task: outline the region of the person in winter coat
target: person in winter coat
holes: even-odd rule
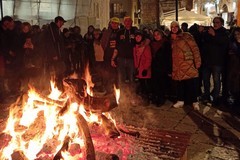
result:
[[[17,43],[19,38],[18,31],[18,27],[16,23],[11,16],[4,16],[2,19],[1,23],[0,32],[0,56],[2,56],[1,77],[2,75],[0,85],[4,85],[0,88],[3,88],[3,91],[0,92],[5,94],[4,95],[4,96],[9,95],[14,95],[18,96],[19,94],[21,84],[20,79],[20,73],[19,68],[21,65],[19,62],[20,57],[17,51],[18,47]]]
[[[114,85],[118,88],[119,88],[118,71],[118,66],[117,64],[118,58],[117,54],[118,52],[116,48],[117,42],[117,32],[118,32],[120,28],[119,29],[120,22],[119,18],[115,17],[112,17],[110,21],[108,29],[106,29],[103,33],[101,40],[101,44],[104,50],[104,62],[105,66],[104,79],[104,85],[108,93],[113,93],[114,89]]]
[[[75,48],[75,44],[74,44],[72,36],[69,29],[65,28],[63,30],[63,38],[65,50],[65,55],[63,60],[65,64],[66,68],[66,73],[64,74],[69,75],[72,73],[72,61],[71,56],[73,53]]]
[[[47,76],[55,76],[55,81],[57,82],[57,86],[61,89],[63,87],[62,85],[62,81],[66,69],[64,61],[64,57],[66,56],[65,49],[64,41],[63,39],[63,35],[61,31],[61,27],[63,26],[66,21],[61,16],[57,16],[56,18],[55,16],[54,22],[52,22],[48,25],[47,29],[44,30],[42,34],[42,42],[43,47],[42,47],[44,55],[45,70],[47,74]]]
[[[202,68],[203,76],[202,74],[204,90],[203,102],[207,104],[211,104],[212,103],[217,106],[220,102],[220,98],[221,88],[222,86],[222,93],[224,96],[226,87],[225,84],[225,78],[226,62],[229,44],[229,34],[227,30],[223,27],[224,21],[222,17],[215,17],[213,20],[213,26],[209,27],[208,29],[204,29],[204,27],[199,26],[199,31],[201,32],[202,50]],[[213,78],[213,89],[211,92],[211,80],[211,75]]]
[[[162,106],[165,102],[165,95],[167,88],[168,84],[167,81],[169,80],[168,75],[171,75],[172,67],[172,61],[171,44],[169,40],[167,38],[162,30],[156,29],[153,33],[153,41],[150,43],[152,55],[152,63],[151,67],[152,73],[151,83],[152,87],[151,86],[153,103],[157,106]]]
[[[174,108],[178,108],[183,107],[185,103],[187,103],[192,104],[192,105],[195,110],[199,110],[199,104],[197,101],[197,91],[196,82],[199,75],[198,70],[201,64],[201,61],[199,49],[193,37],[190,33],[184,32],[180,29],[179,23],[177,21],[173,21],[171,24],[171,30],[172,54],[172,79],[177,82],[176,83],[177,95],[178,100],[173,106]]]
[[[36,69],[36,63],[37,59],[35,51],[35,45],[32,40],[32,28],[31,24],[27,22],[23,22],[21,27],[21,31],[19,35],[18,42],[17,46],[18,46],[17,52],[18,56],[18,60],[19,66],[18,68],[21,73],[21,91],[27,91],[28,87],[29,84],[33,85],[31,79],[32,81],[32,78],[36,77],[37,70]]]
[[[130,16],[126,16],[125,18],[124,16],[124,28],[119,30],[117,33],[116,44],[116,48],[118,52],[117,57],[118,55],[118,62],[117,60],[119,73],[120,85],[123,83],[130,83],[134,81],[134,75],[133,77],[134,69],[133,50],[135,43],[135,39],[134,35],[137,29],[137,27],[133,26],[133,21]]]
[[[88,28],[87,33],[85,33],[83,39],[84,37],[85,42],[89,45],[93,42],[94,38],[93,39],[93,34],[95,27],[93,25],[89,25]]]
[[[228,93],[227,104],[231,106],[239,106],[240,100],[240,27],[235,27],[232,32],[231,37],[230,45],[228,54],[227,73],[227,89]]]
[[[104,52],[103,48],[101,44],[102,31],[98,28],[95,28],[93,33],[94,39],[93,44],[91,45],[93,48],[93,59],[92,57],[93,65],[93,73],[97,76],[99,80],[99,84],[95,85],[94,88],[95,89],[98,91],[103,92],[105,87],[103,83],[104,79],[104,70],[105,72],[104,63]]]
[[[135,38],[136,44],[134,48],[133,49],[134,65],[136,72],[135,76],[139,79],[141,95],[146,105],[149,104],[150,83],[151,75],[151,63],[152,61],[151,50],[150,46],[145,44],[144,40],[146,39],[141,31],[137,31],[135,34]]]

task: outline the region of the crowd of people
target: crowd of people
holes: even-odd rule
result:
[[[131,91],[141,96],[145,105],[152,103],[158,106],[162,106],[168,97],[175,97],[175,101],[172,106],[179,109],[185,105],[191,105],[195,110],[199,110],[199,101],[206,105],[218,105],[225,101],[230,105],[239,105],[240,91],[240,27],[235,27],[230,31],[223,27],[224,21],[220,16],[213,19],[213,25],[208,27],[195,24],[189,27],[187,23],[179,24],[176,20],[171,23],[169,30],[164,30],[160,28],[153,29],[147,28],[139,29],[133,25],[132,19],[128,16],[124,17],[122,26],[118,17],[112,17],[106,29],[95,28],[92,24],[89,26],[86,34],[81,35],[81,28],[78,26],[67,28],[62,28],[65,22],[64,18],[60,16],[55,17],[54,21],[42,27],[25,22],[15,21],[11,16],[6,16],[1,19],[0,36],[0,98],[2,99],[8,95],[14,95],[26,91],[28,84],[35,83],[34,85],[41,89],[46,87],[47,80],[54,76],[56,82],[59,88],[63,90],[62,79],[76,72],[81,77],[84,75],[85,69],[89,66],[92,76],[96,76],[99,82],[96,88],[99,91],[104,91],[108,94],[113,92],[113,87],[121,88],[124,84],[130,87],[135,86]]]

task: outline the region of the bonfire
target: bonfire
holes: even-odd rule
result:
[[[6,142],[2,147],[0,155],[0,159],[16,159],[31,160],[35,159],[40,160],[55,159],[53,160],[62,159],[68,160],[75,159],[85,159],[92,160],[96,159],[96,153],[103,156],[103,153],[95,152],[93,142],[89,128],[94,128],[105,135],[115,138],[120,135],[118,131],[115,127],[115,122],[106,111],[117,106],[117,103],[120,96],[120,90],[115,89],[115,97],[113,102],[112,97],[103,98],[97,97],[95,100],[92,90],[94,85],[91,81],[90,74],[86,74],[85,78],[80,79],[74,76],[63,79],[64,91],[58,89],[53,81],[50,82],[51,89],[49,95],[43,95],[33,87],[30,86],[28,93],[21,96],[10,107],[9,117],[4,132]]]
[[[59,90],[56,86],[54,81],[50,81],[50,92],[46,95],[30,85],[28,93],[24,94],[17,99],[15,103],[11,104],[9,114],[4,131],[0,135],[0,159],[3,160],[119,160],[144,160],[149,159],[153,160],[162,159],[179,159],[186,155],[185,151],[188,144],[190,135],[157,129],[141,128],[134,126],[128,126],[116,123],[110,111],[117,110],[121,111],[121,107],[119,107],[120,89],[114,87],[114,93],[102,96],[93,92],[94,83],[92,83],[88,69],[85,76],[81,78],[75,75],[68,77],[63,80],[63,89]]]

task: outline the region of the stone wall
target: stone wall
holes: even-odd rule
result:
[[[141,23],[145,24],[154,23],[156,22],[156,13],[157,11],[156,0],[142,0],[141,7]]]
[[[157,0],[142,0],[141,3],[141,23],[143,26],[156,25],[157,17]],[[174,0],[160,0],[159,9],[159,17],[161,17],[161,13],[171,11],[176,9],[175,3],[177,2]],[[183,7],[181,2],[183,1],[181,0],[179,0],[178,3],[179,3],[178,8],[179,8]]]

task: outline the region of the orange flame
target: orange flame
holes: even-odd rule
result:
[[[59,102],[63,102],[64,105],[68,102],[69,96],[65,94],[58,90],[54,83],[51,80],[51,93],[45,98],[38,93],[34,88],[30,88],[28,92],[26,100],[22,102],[21,106],[19,106],[20,97],[15,103],[11,105],[10,109],[9,116],[5,130],[3,132],[11,136],[12,137],[10,141],[7,146],[0,151],[0,159],[12,159],[11,155],[17,151],[22,151],[26,158],[30,160],[38,158],[42,156],[46,155],[43,150],[45,146],[49,146],[51,152],[47,156],[53,157],[61,148],[63,144],[66,137],[70,137],[70,141],[69,144],[75,143],[82,147],[84,147],[83,139],[82,138],[77,123],[76,113],[80,113],[84,117],[88,123],[96,123],[100,124],[103,122],[99,118],[98,114],[91,113],[87,113],[83,105],[84,104],[72,103],[68,105],[69,108],[62,115],[60,112],[64,106],[60,106],[55,103]],[[66,151],[67,152],[62,152],[62,156],[65,160],[69,160],[83,157],[82,152],[76,155],[72,155]],[[86,75],[87,86],[94,86],[91,81],[91,77],[88,71]],[[120,94],[120,89],[116,91],[116,99],[119,100]],[[110,117],[110,113],[108,116],[114,123],[116,125],[114,120]]]
[[[47,103],[47,99],[42,98],[33,88],[28,91],[28,100],[20,107],[17,103],[12,105],[6,127],[3,132],[10,135],[12,138],[7,146],[2,150],[0,155],[0,159],[11,159],[11,154],[17,151],[22,151],[25,156],[29,159],[36,159],[38,154],[41,150],[45,144],[47,144],[50,140],[54,139],[56,146],[52,150],[52,157],[62,147],[63,141],[66,136],[70,136],[72,142],[79,142],[79,132],[75,116],[76,111],[78,111],[79,105],[75,103],[71,104],[69,109],[66,113],[61,116],[59,112],[61,108],[53,104]],[[58,100],[58,99],[62,94],[55,86],[53,82],[51,82],[52,90],[48,97],[54,100]],[[67,100],[67,97],[65,97],[61,100]],[[39,104],[36,103],[43,102]],[[83,144],[80,145],[83,146]]]
[[[94,86],[94,82],[93,84],[92,80],[89,68],[89,64],[87,64],[87,66],[85,70],[85,74],[83,78],[86,82],[87,84],[87,93],[91,96],[93,96],[93,92],[92,89]]]
[[[120,89],[118,87],[118,90],[114,84],[114,88],[116,100],[117,104],[119,104],[120,94]]]

